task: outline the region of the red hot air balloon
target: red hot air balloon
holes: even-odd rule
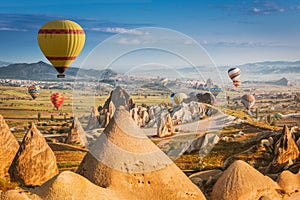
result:
[[[53,105],[54,105],[57,110],[58,110],[63,103],[64,101],[64,95],[61,93],[53,93],[51,96],[51,101]]]

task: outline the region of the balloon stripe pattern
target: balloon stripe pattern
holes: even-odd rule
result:
[[[41,30],[43,29],[39,30],[38,34],[84,34],[86,33],[82,30],[71,30],[57,29],[59,30],[51,29],[48,30],[46,29]]]
[[[241,71],[240,70],[239,68],[231,68],[228,70],[228,74],[230,78],[234,81],[234,80],[238,80],[240,76]]]
[[[222,88],[219,86],[218,85],[214,85],[214,87],[212,87],[209,89],[212,94],[216,97],[220,94],[219,93],[223,92],[222,91]]]
[[[61,93],[53,93],[51,96],[51,101],[54,106],[57,110],[60,108],[64,101],[64,95]]]
[[[39,96],[40,91],[40,87],[37,85],[32,85],[28,88],[28,92],[34,100],[35,99]]]
[[[81,26],[74,22],[69,20],[54,20],[49,22],[42,26],[38,33],[38,43],[41,50],[46,57],[56,69],[59,73],[63,73],[76,58],[79,54],[84,46],[85,40],[85,35],[84,31]]]

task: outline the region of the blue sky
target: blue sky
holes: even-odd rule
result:
[[[191,37],[204,47],[217,65],[234,65],[267,60],[284,60],[291,61],[300,60],[300,1],[291,0],[263,1],[259,0],[249,1],[185,1],[131,0],[104,0],[100,1],[92,0],[81,1],[77,0],[70,1],[66,0],[39,1],[15,1],[2,1],[0,7],[0,60],[12,62],[36,62],[40,60],[46,61],[37,44],[37,33],[40,27],[47,22],[54,19],[69,19],[78,22],[86,32],[86,44],[81,54],[72,66],[78,66],[90,52],[94,48],[102,41],[118,33],[136,34],[131,29],[145,27],[161,27],[176,30]]]

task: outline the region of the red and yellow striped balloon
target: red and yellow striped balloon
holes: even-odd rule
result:
[[[51,96],[51,101],[53,105],[54,105],[57,110],[60,108],[64,101],[64,95],[61,93],[60,93],[56,92],[58,93],[53,93]]]
[[[74,22],[69,20],[54,20],[47,23],[42,26],[38,33],[38,43],[41,50],[46,57],[52,64],[59,73],[58,77],[64,77],[63,73],[75,59],[79,54],[84,46],[85,40],[85,33],[81,26]]]

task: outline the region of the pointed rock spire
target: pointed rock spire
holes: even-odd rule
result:
[[[89,118],[87,126],[85,128],[86,130],[97,129],[95,128],[100,128],[100,115],[96,107],[92,107],[92,110],[90,115]]]
[[[292,134],[289,129],[286,125],[284,125],[281,137],[277,141],[275,145],[274,153],[275,155],[272,162],[269,165],[266,170],[267,173],[277,173],[281,171],[287,166],[289,166],[293,164],[294,160],[296,160],[299,156],[299,150],[293,138]]]
[[[33,123],[32,123],[30,128],[24,137],[19,149],[15,157],[9,170],[10,175],[12,180],[20,183],[24,185],[28,185],[33,186],[40,185],[47,181],[58,173],[58,169],[56,163],[56,158],[53,152],[47,143],[45,139]]]
[[[75,116],[73,120],[72,125],[68,134],[68,136],[66,142],[70,144],[77,144],[82,146],[85,147],[89,144],[88,143],[85,132],[82,127],[80,122],[76,116]]]
[[[172,161],[154,144],[144,135],[142,131],[134,122],[125,107],[120,106],[116,111],[113,117],[103,133],[92,146],[79,167],[77,172],[84,176],[97,185],[117,191],[123,196],[123,199],[173,199],[205,199],[204,195]]]
[[[5,120],[1,114],[0,116],[0,178],[3,178],[8,175],[8,171],[11,164],[19,148],[19,145],[17,141],[11,132]]]

